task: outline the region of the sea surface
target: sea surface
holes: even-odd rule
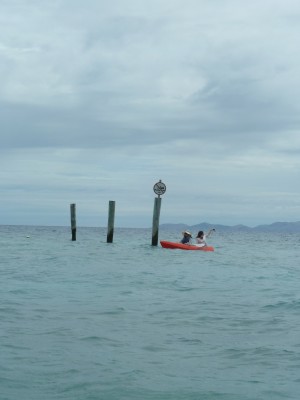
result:
[[[129,399],[148,400],[258,400],[300,399],[300,234],[222,234],[217,232],[209,238],[209,244],[215,246],[215,252],[171,250],[151,245],[151,229],[115,229],[113,244],[106,244],[106,230],[102,228],[77,228],[77,242],[71,242],[71,229],[67,227],[0,226],[0,400],[125,400]],[[181,233],[160,231],[160,239],[179,241]]]

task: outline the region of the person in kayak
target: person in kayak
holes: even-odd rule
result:
[[[181,233],[183,234],[183,236],[182,241],[181,239],[180,243],[185,244],[191,244],[191,241],[192,235],[189,231],[185,231]]]
[[[207,245],[206,240],[211,234],[211,233],[216,230],[214,228],[210,230],[206,234],[202,231],[199,231],[196,237],[196,245],[200,247],[208,246]]]

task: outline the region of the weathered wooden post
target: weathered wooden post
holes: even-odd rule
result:
[[[152,227],[152,246],[157,246],[158,244],[159,224],[160,213],[161,207],[161,198],[160,196],[165,193],[166,189],[166,186],[161,180],[155,184],[153,188],[154,191],[157,196],[154,200],[153,222]]]
[[[70,204],[71,222],[72,240],[72,241],[76,241],[76,204],[72,203],[74,204]]]
[[[107,239],[107,243],[112,243],[113,241],[114,227],[115,209],[115,201],[109,201],[109,205],[108,220]]]

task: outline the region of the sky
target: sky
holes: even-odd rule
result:
[[[300,156],[300,1],[294,0],[138,0],[0,0],[0,224],[70,225],[70,203],[76,203],[77,224],[81,226],[106,226],[110,199],[116,202],[115,227],[151,227],[155,194],[152,186],[161,179],[167,189],[162,198],[160,222],[195,224],[203,222],[230,225],[242,224],[253,226],[281,221],[300,221],[300,188],[299,184]]]

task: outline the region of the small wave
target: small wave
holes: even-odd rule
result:
[[[124,309],[126,308],[120,307],[114,310],[103,311],[98,313],[100,315],[118,315],[123,313],[127,310]]]
[[[83,341],[101,341],[102,339],[101,337],[97,336],[86,336],[88,337],[84,337],[79,340]]]
[[[141,349],[151,352],[160,352],[165,350],[165,348],[161,346],[149,345],[147,346],[145,346]]]
[[[180,342],[185,343],[191,345],[198,345],[203,343],[203,341],[199,339],[195,338],[193,339],[182,337],[180,338],[179,339]]]
[[[16,308],[10,307],[1,307],[0,310],[0,314],[3,313],[3,314],[16,315],[22,315],[22,313],[18,310]],[[19,306],[18,304],[15,306]]]
[[[12,343],[8,344],[3,344],[3,347],[8,348],[14,350],[30,350],[30,347],[17,345],[15,344],[11,344]]]
[[[281,301],[274,304],[269,304],[263,307],[263,309],[268,310],[272,309],[293,310],[299,310],[300,308],[300,301],[298,300],[293,300],[293,301],[286,302],[288,301]]]
[[[85,342],[87,342],[91,344],[96,343],[103,344],[107,345],[111,347],[121,347],[122,345],[121,343],[117,341],[110,338],[105,337],[101,336],[93,335],[92,336],[88,336],[84,337],[81,338],[80,341]]]

